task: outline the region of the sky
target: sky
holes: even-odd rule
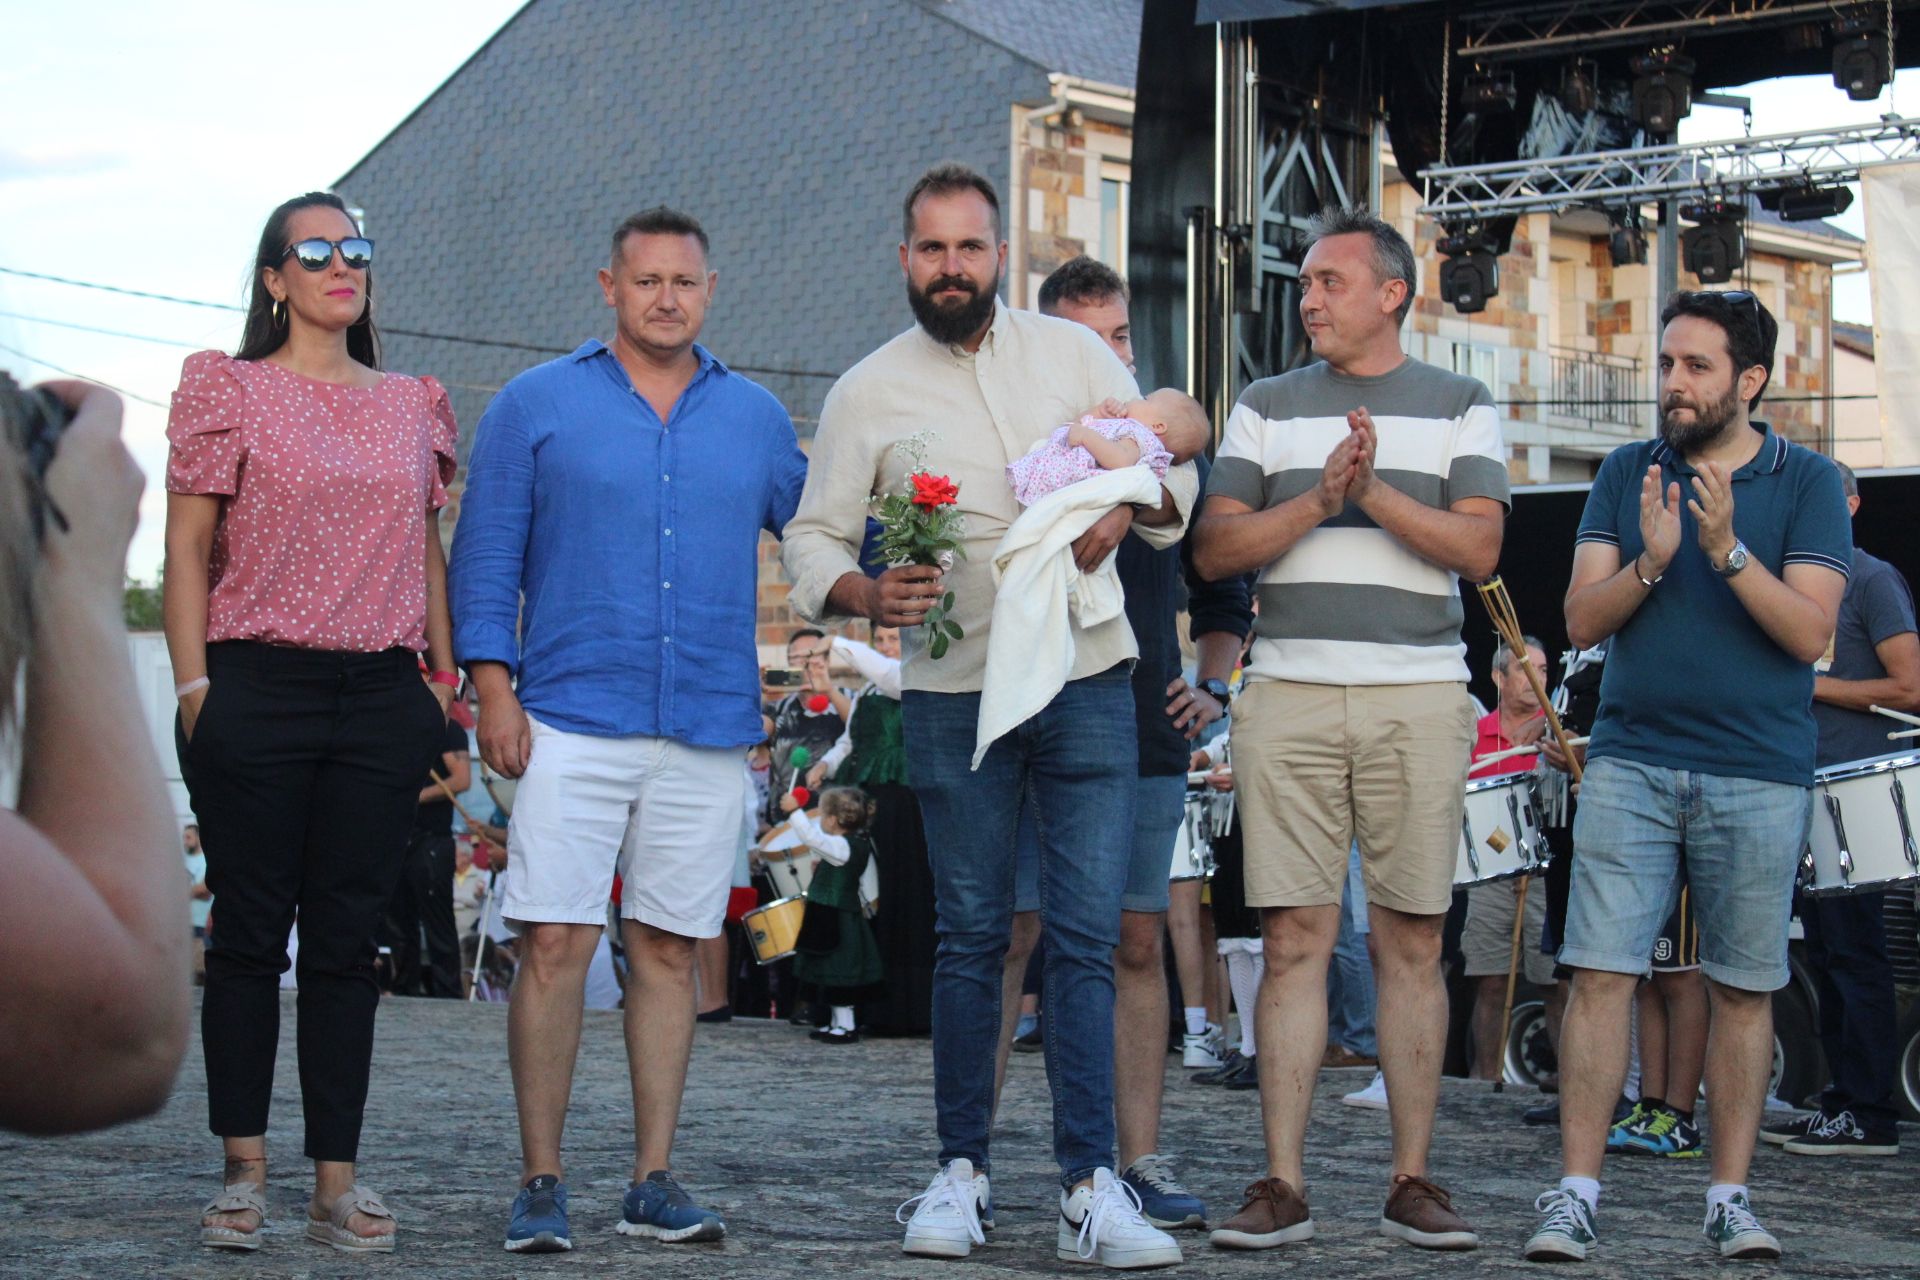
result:
[[[0,21],[11,49],[28,52],[0,63],[0,252],[0,367],[27,383],[71,372],[113,385],[127,395],[125,438],[149,479],[128,570],[143,581],[155,577],[162,557],[165,403],[190,350],[235,347],[239,314],[81,289],[5,274],[8,268],[211,302],[242,302],[251,250],[268,212],[291,194],[328,187],[416,107],[523,4],[520,0],[340,0],[318,7],[246,0],[179,0],[167,6],[118,0],[59,5],[0,0]],[[1754,97],[1754,134],[1873,120],[1890,106],[1892,91],[1874,103],[1853,103],[1824,76],[1731,89]],[[1743,125],[1738,111],[1699,107],[1681,128],[1683,141],[1739,136]],[[1871,323],[1866,275],[1862,272],[1838,283],[1835,307],[1838,318]],[[1863,233],[1859,201],[1838,223]],[[62,325],[163,338],[145,342]]]

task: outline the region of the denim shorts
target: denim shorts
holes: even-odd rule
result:
[[[1185,814],[1186,779],[1182,774],[1139,778],[1136,787],[1132,846],[1122,898],[1122,910],[1143,913],[1165,913],[1170,907],[1169,877],[1176,838]],[[1028,912],[1039,910],[1038,849],[1032,813],[1023,809],[1017,837],[1015,911]]]
[[[1787,941],[1793,890],[1812,815],[1812,787],[1678,770],[1609,757],[1592,760],[1586,768],[1573,833],[1576,850],[1565,940],[1557,959],[1566,967],[1645,975],[1656,941],[1675,906],[1684,875],[1698,932],[1700,965],[1707,978],[1728,987],[1761,992],[1782,988],[1789,980]]]

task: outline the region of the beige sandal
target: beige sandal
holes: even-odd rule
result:
[[[200,1231],[200,1241],[206,1247],[248,1251],[257,1250],[261,1244],[261,1235],[266,1225],[267,1208],[260,1184],[248,1182],[229,1185],[203,1208],[202,1216],[250,1211],[259,1215],[260,1222],[252,1231],[245,1231],[229,1226],[202,1224]]]
[[[391,1252],[394,1248],[394,1234],[390,1232],[373,1236],[362,1236],[349,1229],[346,1224],[351,1215],[357,1212],[370,1218],[394,1221],[394,1216],[377,1194],[357,1184],[350,1191],[335,1198],[327,1220],[308,1218],[306,1232],[308,1238],[347,1252]]]

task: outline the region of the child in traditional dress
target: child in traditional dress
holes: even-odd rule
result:
[[[1163,479],[1168,466],[1188,462],[1205,448],[1210,434],[1209,420],[1197,401],[1176,389],[1164,388],[1145,398],[1121,404],[1111,400],[1075,422],[1061,427],[1007,466],[1008,479],[1021,506],[1030,506],[1067,485],[1131,465],[1146,465]]]
[[[782,798],[781,808],[791,814],[790,829],[822,859],[806,892],[806,906],[796,946],[795,975],[802,982],[816,984],[832,1010],[829,1024],[810,1033],[814,1039],[839,1046],[858,1042],[853,1008],[863,991],[881,982],[883,969],[878,945],[865,914],[859,891],[861,876],[873,857],[873,846],[866,829],[874,813],[874,802],[857,787],[832,787],[821,793],[817,820],[802,808],[791,793]]]

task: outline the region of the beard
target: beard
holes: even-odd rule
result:
[[[1667,445],[1683,458],[1710,444],[1732,424],[1738,415],[1740,401],[1736,382],[1724,396],[1703,405],[1673,397],[1664,402],[1659,435]],[[1691,423],[1677,420],[1675,411],[1681,408],[1692,409],[1693,415]]]
[[[999,279],[998,272],[984,288],[965,276],[941,276],[931,280],[924,291],[916,288],[910,279],[907,284],[908,301],[916,321],[935,341],[949,345],[958,344],[972,337],[989,323],[993,314]],[[959,302],[938,301],[931,295],[948,288],[966,290],[966,296]]]

